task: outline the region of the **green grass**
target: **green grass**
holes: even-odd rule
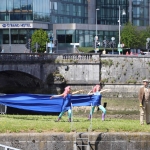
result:
[[[78,117],[74,116],[73,121],[74,122],[70,123],[69,124],[67,115],[63,116],[60,122],[54,122],[57,118],[57,116],[53,116],[31,115],[1,115],[0,118],[0,133],[24,133],[39,132],[37,133],[46,132],[71,132],[75,131],[80,132],[86,132],[88,129],[90,125],[90,121],[85,117]],[[150,132],[150,129],[148,125],[145,125],[144,127],[139,124],[139,120],[127,119],[120,119],[118,118],[114,119],[108,118],[107,117],[105,121],[102,121],[100,117],[98,118],[93,118],[92,127],[92,131],[97,132]]]
[[[119,111],[117,110],[122,111],[139,111],[139,102],[137,98],[112,98],[114,99],[110,98],[102,98],[102,104],[105,102],[107,102],[107,109],[110,110],[114,110]]]
[[[94,48],[92,47],[78,47],[78,50],[85,53],[89,53],[94,51]],[[99,48],[100,51],[103,51],[105,49],[106,51],[110,51],[111,53],[112,49],[112,48]],[[117,48],[114,48],[115,51],[117,51]]]
[[[94,48],[92,47],[78,47],[79,51],[86,53],[90,53],[89,52],[94,50]]]
[[[46,115],[0,115],[0,133],[22,133],[29,132],[27,133],[35,132],[39,133],[44,132],[71,132],[75,131],[80,132],[86,132],[90,126],[90,122],[87,118],[88,115],[90,111],[90,107],[74,107],[73,110],[73,122],[69,124],[68,120],[67,113],[65,113],[60,122],[55,122],[58,116]],[[144,127],[140,125],[139,116],[139,103],[137,99],[133,99],[129,98],[125,99],[116,99],[106,98],[102,97],[102,103],[107,102],[107,111],[106,120],[104,121],[101,120],[101,111],[95,111],[93,115],[92,128],[93,132],[150,132],[150,128],[148,125],[144,125]]]

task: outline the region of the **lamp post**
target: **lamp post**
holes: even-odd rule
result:
[[[112,54],[114,54],[114,43],[115,37],[113,37],[111,38],[112,42],[111,44],[112,50]]]
[[[97,12],[99,9],[98,7],[96,10],[96,30],[95,43],[95,54],[97,52],[96,49],[96,43],[98,39],[97,34]]]
[[[49,53],[52,53],[53,41],[53,33],[51,34],[52,33],[48,33],[48,35],[50,42],[50,49]]]
[[[11,54],[11,37],[10,24],[10,10],[9,13],[9,48]]]
[[[120,5],[119,8],[119,21],[118,19],[119,25],[119,41],[118,46],[119,56],[120,54],[121,45],[120,42],[121,38],[120,33],[121,24],[120,17]],[[124,8],[122,11],[122,15],[126,15]]]
[[[150,40],[150,38],[147,38],[146,41],[147,41],[146,44],[146,48],[149,53]]]

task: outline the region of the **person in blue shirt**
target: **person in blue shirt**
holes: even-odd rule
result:
[[[63,116],[64,112],[68,111],[69,122],[71,122],[72,111],[71,110],[71,95],[78,93],[83,91],[84,90],[74,91],[76,92],[71,92],[71,87],[69,86],[67,86],[62,94],[53,96],[50,97],[50,99],[57,97],[63,97],[63,104],[61,110],[62,110],[58,117],[58,121],[57,119],[58,122],[62,117]]]
[[[101,90],[101,89],[100,85],[96,85],[93,89],[94,90],[92,90],[87,94],[90,95],[94,95],[94,100],[92,106],[92,108],[89,115],[89,119],[90,121],[91,117],[93,114],[95,107],[98,106],[98,107],[102,112],[102,121],[104,121],[105,120],[106,110],[101,104],[101,100],[102,96],[101,93],[109,90],[107,89]]]

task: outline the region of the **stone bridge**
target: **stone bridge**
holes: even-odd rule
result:
[[[7,87],[21,87],[22,85],[27,88],[31,87],[33,88],[40,87],[44,83],[44,87],[54,89],[50,87],[56,85],[58,86],[63,85],[63,87],[70,84],[73,88],[73,90],[81,89],[85,89],[85,94],[96,84],[102,83],[105,88],[110,88],[112,92],[107,93],[106,96],[111,97],[120,97],[124,96],[137,97],[137,93],[139,86],[141,86],[142,81],[145,77],[150,79],[150,61],[149,56],[143,55],[136,56],[134,55],[130,56],[122,55],[102,55],[93,53],[86,54],[82,53],[70,54],[55,54],[33,53],[0,53],[0,93],[2,88]],[[56,89],[55,94],[57,90]]]
[[[46,85],[48,81],[48,84],[59,84],[63,82],[72,83],[83,84],[88,82],[95,83],[99,82],[99,77],[93,81],[93,75],[88,73],[89,67],[91,71],[91,72],[95,72],[95,76],[97,73],[99,76],[99,55],[97,54],[64,54],[60,55],[56,54],[34,53],[1,53],[0,56],[0,81],[2,85],[0,87],[4,87],[9,85],[9,87],[13,85],[17,85],[21,86],[23,84],[30,87],[34,87],[33,84],[36,87],[40,86],[41,82],[45,84]]]
[[[34,53],[19,53],[21,54],[15,53],[3,53],[5,54],[0,54],[0,71],[17,71],[22,72],[26,74],[29,74],[43,81],[44,82],[49,73],[58,69],[57,67],[61,65],[64,66],[64,70],[66,71],[67,69],[67,65],[71,63],[75,64],[78,63],[78,64],[82,62],[83,63],[91,63],[89,64],[93,63],[88,61],[91,60],[95,63],[95,59],[99,64],[99,55],[93,55],[97,57],[95,57],[94,58],[92,54],[69,54],[57,55],[59,54],[44,54],[38,53],[40,54]]]

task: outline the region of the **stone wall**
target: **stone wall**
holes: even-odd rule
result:
[[[55,76],[50,82],[46,82],[49,75],[55,72],[65,79],[65,82],[62,87],[67,85],[71,85],[73,90],[80,89],[84,89],[86,94],[90,90],[91,90],[94,85],[101,83],[102,87],[111,89],[111,91],[105,95],[111,97],[137,97],[137,92],[142,83],[142,80],[150,77],[150,60],[148,56],[144,55],[137,56],[133,55],[132,56],[118,55],[110,55],[88,54],[47,54],[19,54],[15,55],[9,54],[9,58],[7,55],[7,60],[4,59],[0,65],[0,71],[8,71],[6,70],[20,71],[31,75],[43,81],[46,87],[50,88],[50,86],[54,86],[53,88],[61,87],[60,85],[62,84],[59,80],[55,82]],[[18,60],[14,59],[17,55]],[[4,57],[1,55],[2,58],[6,58]]]
[[[83,148],[82,146],[76,146],[77,144],[79,145],[83,145],[87,144],[88,139],[78,139],[80,140],[76,141],[76,137],[79,138],[87,138],[89,135],[89,143],[90,147],[89,150],[149,150],[150,144],[150,134],[148,133],[102,133],[91,132],[87,133],[37,133],[24,133],[0,134],[0,144],[6,145],[8,146],[17,148],[23,150],[75,150],[86,149],[86,147]]]
[[[64,66],[62,66],[58,67],[60,72],[64,77],[67,81],[67,84],[71,85],[74,89],[78,89],[80,88],[85,89],[85,93],[89,91],[95,84],[97,84],[101,83],[103,87],[103,88],[107,88],[112,90],[110,92],[106,94],[104,92],[104,96],[109,97],[137,97],[137,94],[140,87],[143,79],[148,78],[149,80],[150,74],[150,61],[148,56],[141,56],[143,55],[137,56],[133,55],[131,56],[105,55],[101,55],[99,58],[99,55],[93,55],[92,58],[87,61],[80,62],[73,64],[75,63],[70,63],[66,64],[67,65],[69,69],[67,71],[64,69],[66,63],[63,63]]]
[[[120,57],[114,56],[105,57],[107,56],[102,56],[101,59],[101,65],[102,63],[101,70],[101,81],[106,83],[107,84],[141,84],[141,81],[146,78],[149,78],[150,76],[150,61],[149,57],[145,57],[139,56],[141,57],[135,56],[124,56]]]

